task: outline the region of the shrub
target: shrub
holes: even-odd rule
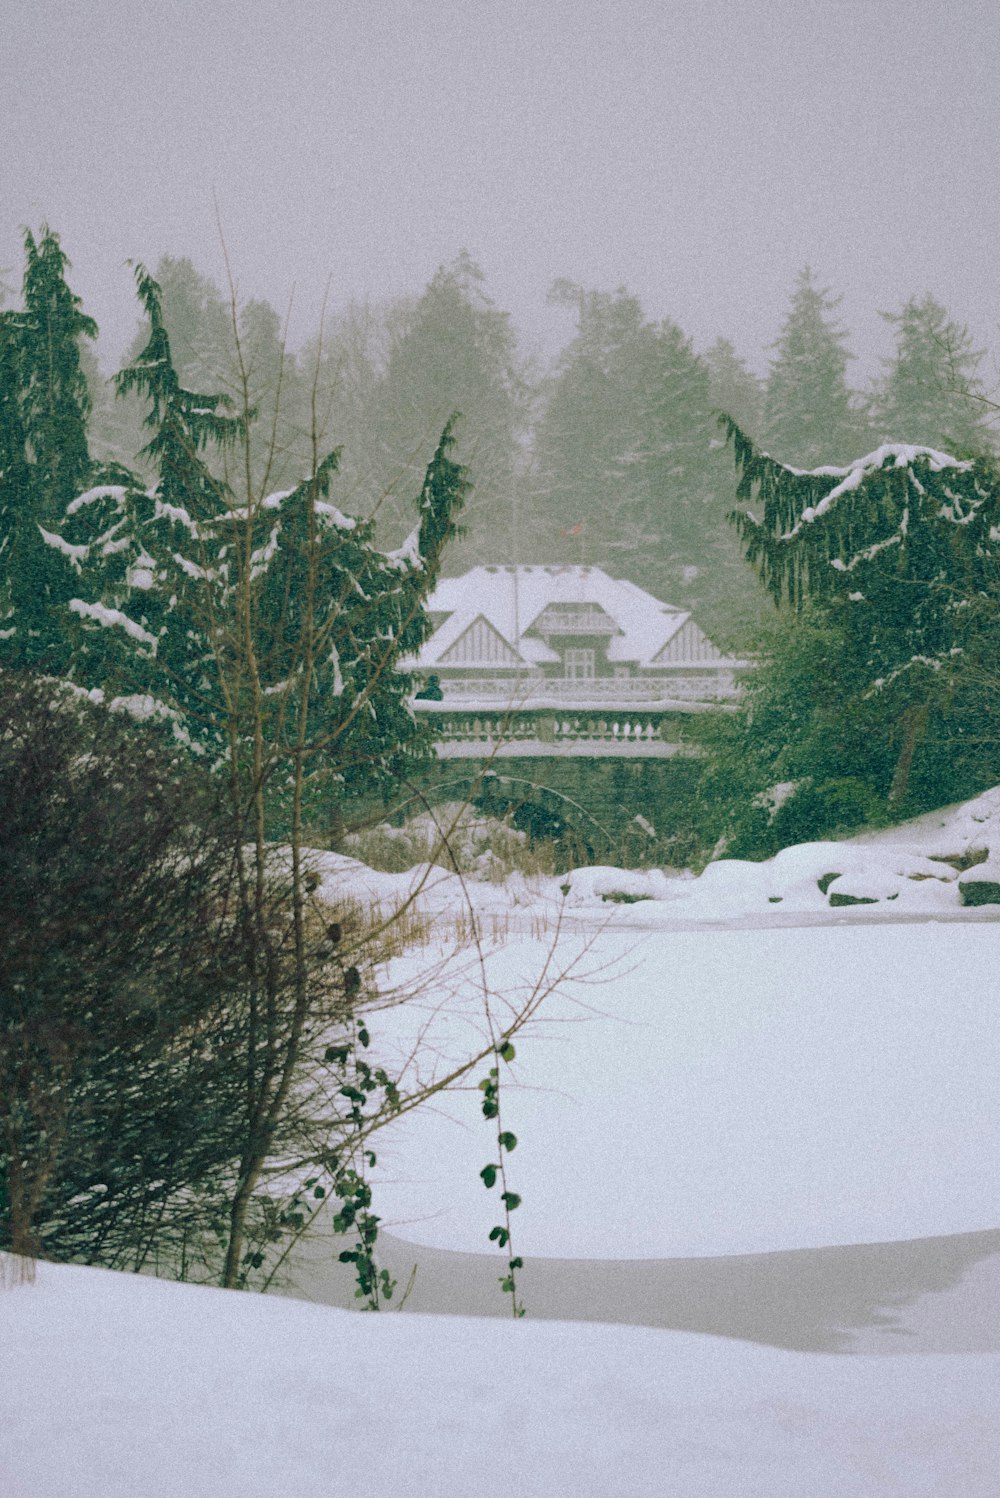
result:
[[[161,1237],[191,1212],[194,1195],[220,1184],[236,1146],[228,1107],[238,1086],[225,998],[233,986],[232,952],[224,938],[231,838],[210,786],[172,757],[151,733],[52,682],[0,673],[0,984],[0,1247],[58,1258],[138,1266],[154,1232]]]

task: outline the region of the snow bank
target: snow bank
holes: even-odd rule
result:
[[[640,874],[625,871],[580,869],[561,877],[569,910],[608,907],[618,894],[622,906],[640,900],[638,908],[615,911],[615,923],[641,926],[802,914],[813,917],[850,906],[861,920],[867,911],[880,916],[949,914],[985,900],[965,893],[967,886],[1000,885],[1000,786],[967,803],[937,811],[881,832],[868,832],[846,841],[821,841],[788,847],[766,863],[721,859],[708,865],[698,879],[668,877],[656,871]]]
[[[402,874],[377,873],[356,859],[319,851],[309,854],[320,881],[319,897],[333,904],[346,896],[377,905],[387,913],[405,901],[427,915],[443,917],[473,910],[478,914],[532,913],[555,920],[639,927],[755,921],[789,923],[789,918],[841,920],[847,906],[853,919],[960,915],[965,905],[983,904],[1000,866],[1000,790],[999,786],[969,802],[930,813],[899,826],[841,841],[821,841],[791,846],[766,862],[721,859],[709,864],[700,876],[663,870],[623,870],[605,866],[579,868],[554,877],[513,874],[499,884],[468,875],[462,879],[440,867],[422,863]],[[963,892],[972,884],[980,887],[976,895]]]
[[[262,1498],[289,1491],[299,1498],[340,1498],[358,1492],[441,1498],[540,1498],[677,1497],[688,1498],[883,1498],[991,1498],[996,1492],[996,1429],[1000,1413],[1000,1360],[989,1355],[894,1358],[799,1355],[712,1338],[628,1327],[427,1317],[365,1316],[294,1302],[140,1279],[98,1270],[40,1265],[37,1283],[0,1291],[0,1472],[6,1498]]]

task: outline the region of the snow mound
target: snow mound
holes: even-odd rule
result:
[[[0,1467],[4,1495],[21,1498],[244,1498],[290,1492],[298,1498],[345,1498],[359,1489],[382,1494],[527,1498],[689,1495],[704,1498],[784,1498],[881,1498],[892,1492],[939,1498],[989,1498],[995,1491],[1000,1360],[990,1355],[848,1358],[783,1352],[715,1338],[632,1327],[391,1315],[367,1317],[293,1301],[167,1283],[91,1269],[41,1265],[36,1283],[0,1291]]]
[[[669,876],[657,870],[640,873],[608,869],[576,869],[562,877],[568,907],[603,907],[616,899],[623,905],[642,901],[641,911],[624,910],[615,918],[641,925],[654,920],[729,921],[767,915],[818,914],[850,905],[881,913],[921,915],[953,913],[968,905],[1000,905],[991,898],[994,886],[1000,892],[1000,790],[999,786],[969,802],[930,813],[888,830],[865,833],[846,841],[819,841],[790,846],[766,862],[721,859],[709,864],[698,878]]]

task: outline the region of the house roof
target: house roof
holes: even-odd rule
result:
[[[559,655],[529,631],[548,606],[595,604],[613,620],[619,632],[609,640],[608,660],[648,667],[691,618],[688,612],[663,602],[629,581],[613,579],[599,567],[574,565],[489,565],[476,567],[459,577],[441,579],[428,601],[429,612],[446,616],[416,658],[406,664],[420,671],[450,664],[444,657],[480,619],[492,628],[475,630],[469,639],[489,639],[495,630],[508,645],[516,662],[529,666],[558,661]],[[479,663],[466,650],[461,663],[465,668]],[[498,660],[484,656],[482,664],[496,670]]]

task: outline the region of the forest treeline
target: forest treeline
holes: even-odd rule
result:
[[[278,439],[274,483],[293,483],[309,459],[313,432],[344,451],[339,483],[353,513],[374,517],[380,541],[398,546],[409,528],[407,505],[449,414],[460,410],[456,453],[473,485],[464,528],[445,565],[452,574],[474,563],[532,559],[597,564],[697,613],[705,628],[725,642],[747,646],[769,613],[725,516],[732,507],[733,469],[716,421],[721,409],[777,460],[802,468],[846,463],[886,441],[925,444],[964,456],[994,451],[997,432],[982,375],[982,356],[967,333],[931,295],[916,296],[887,317],[895,334],[896,356],[872,388],[854,391],[848,382],[849,340],[837,321],[837,301],[806,269],[799,275],[765,380],[759,380],[724,336],[700,354],[676,321],[652,321],[628,290],[602,291],[558,281],[549,294],[573,319],[573,335],[548,370],[522,353],[510,316],[493,302],[481,270],[465,252],[439,269],[421,293],[379,305],[353,305],[329,317],[322,336],[293,351],[285,346],[280,315],[265,301],[255,298],[239,308],[237,322],[252,395],[262,410],[255,440],[255,462]],[[229,293],[185,258],[163,257],[155,270],[179,377],[189,388],[237,391],[240,381]],[[96,454],[131,464],[142,443],[143,402],[116,398],[84,339],[84,363],[93,402],[91,439]],[[146,337],[141,327],[127,358],[133,358]]]

